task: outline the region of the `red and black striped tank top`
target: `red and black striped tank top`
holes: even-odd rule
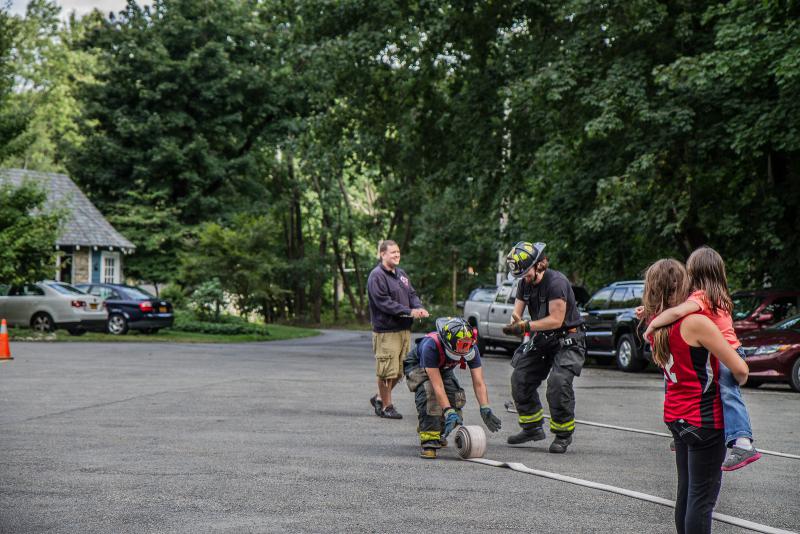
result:
[[[705,348],[689,346],[680,334],[680,326],[685,318],[676,322],[671,326],[669,335],[670,357],[668,364],[663,369],[667,382],[667,388],[664,404],[664,419],[667,423],[682,420],[694,426],[720,429],[724,428],[723,415],[718,380],[719,360]]]

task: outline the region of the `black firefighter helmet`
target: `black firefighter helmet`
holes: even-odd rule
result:
[[[475,356],[476,351],[474,346],[477,341],[477,337],[476,333],[473,329],[463,318],[457,317],[441,317],[436,320],[436,331],[442,343],[445,353],[449,359],[456,361],[461,361],[462,357],[465,361],[471,361]]]
[[[515,244],[506,257],[506,262],[508,266],[511,276],[515,278],[521,278],[539,261],[543,258],[543,252],[546,245],[541,242],[533,243],[521,241]]]

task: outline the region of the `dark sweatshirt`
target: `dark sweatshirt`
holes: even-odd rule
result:
[[[371,272],[368,279],[368,291],[370,315],[374,332],[396,332],[410,329],[414,319],[407,317],[400,317],[400,315],[409,315],[412,309],[423,307],[406,273],[397,266],[395,272],[387,271],[380,262]]]

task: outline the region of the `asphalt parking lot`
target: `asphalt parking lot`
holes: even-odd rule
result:
[[[376,418],[367,402],[375,387],[369,332],[327,332],[320,337],[282,342],[227,345],[52,343],[12,344],[15,359],[0,366],[0,532],[300,532],[519,531],[645,533],[674,532],[671,508],[568,483],[462,461],[450,447],[435,461],[419,459],[412,396],[402,384],[395,390],[398,410],[406,416],[401,422]],[[489,437],[488,458],[672,499],[677,481],[667,438],[578,424],[573,444],[566,455],[548,454],[547,441],[515,449],[504,444],[508,434],[516,431],[515,416],[502,410],[510,396],[508,356],[486,357],[485,368],[492,404],[503,420],[503,430]],[[800,460],[768,455],[742,470],[725,474],[717,512],[782,529],[800,531]],[[664,433],[661,421],[662,379],[655,373],[631,375],[595,366],[576,379],[577,419]],[[800,395],[783,386],[745,392],[759,447],[800,456]],[[481,423],[466,370],[460,379],[468,394],[466,424]],[[715,532],[735,533],[747,530],[715,521]]]

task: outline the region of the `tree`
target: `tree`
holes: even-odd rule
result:
[[[128,264],[138,276],[150,280],[172,275],[162,267],[173,261],[178,251],[181,233],[191,233],[194,227],[208,220],[223,220],[243,207],[264,199],[263,141],[282,128],[282,117],[291,115],[291,99],[284,93],[289,67],[282,63],[281,26],[271,23],[271,13],[249,1],[214,0],[200,3],[188,0],[163,0],[143,9],[131,1],[119,16],[98,22],[87,34],[82,47],[99,55],[101,66],[96,83],[82,85],[81,97],[87,121],[86,142],[70,156],[70,172],[123,233],[151,235]],[[154,221],[173,222],[159,227]]]
[[[232,303],[245,316],[252,311],[260,312],[267,323],[279,316],[285,317],[286,280],[293,274],[282,257],[274,254],[281,241],[280,226],[275,224],[274,217],[241,214],[235,217],[229,226],[223,226],[217,223],[202,224],[187,250],[181,256],[181,279],[190,287],[199,287],[212,280],[217,279],[223,291],[232,296]]]
[[[48,211],[44,209],[46,194],[33,184],[25,183],[16,188],[0,180],[0,213],[4,214],[0,220],[0,284],[16,284],[30,282],[52,277],[55,261],[55,244],[62,215],[59,211]]]
[[[22,135],[26,128],[30,117],[26,112],[15,105],[13,94],[15,72],[14,65],[14,55],[20,33],[20,24],[18,19],[9,15],[5,7],[0,6],[0,162],[23,151],[25,140]]]
[[[16,107],[29,115],[30,120],[22,137],[25,147],[17,155],[5,159],[3,165],[42,171],[64,171],[65,147],[79,148],[84,140],[78,128],[82,120],[80,109],[75,94],[78,84],[91,82],[97,64],[93,55],[73,47],[71,43],[81,38],[85,25],[91,19],[81,20],[71,16],[67,23],[60,20],[61,9],[53,0],[31,0],[28,5],[24,19],[18,20],[20,30],[17,42],[14,66],[16,82],[16,90],[12,98]]]

